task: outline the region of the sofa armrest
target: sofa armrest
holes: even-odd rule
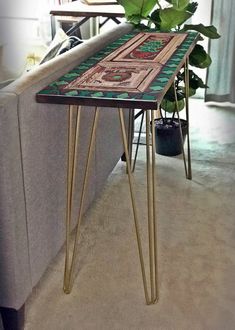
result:
[[[30,289],[31,284],[28,249],[28,243],[27,226],[25,204],[25,197],[21,156],[21,147],[17,106],[18,100],[14,94],[0,92],[0,306],[11,306],[9,302],[14,301],[16,310],[21,307],[22,303],[26,298]],[[14,269],[18,270],[17,274]],[[20,255],[19,259],[19,251],[21,251]]]

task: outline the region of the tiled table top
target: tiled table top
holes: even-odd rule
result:
[[[192,50],[198,39],[198,34],[194,32],[182,33],[159,33],[151,31],[145,32],[134,31],[123,36],[89,58],[55,81],[50,84],[37,94],[36,98],[38,102],[72,104],[81,104],[102,106],[123,107],[147,109],[156,109],[168,89],[172,83],[175,76],[184,63],[186,58]]]

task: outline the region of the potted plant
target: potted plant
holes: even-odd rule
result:
[[[202,36],[209,38],[215,39],[220,37],[216,29],[213,25],[209,26],[205,26],[202,24],[185,24],[185,22],[193,16],[196,11],[198,6],[198,2],[192,2],[189,0],[168,0],[164,1],[158,0],[117,0],[118,3],[124,7],[127,20],[140,29],[153,28],[160,32],[185,32],[191,30],[196,31],[200,33],[200,40],[204,40]],[[171,156],[180,154],[182,149],[182,137],[180,137],[179,127],[182,126],[182,132],[185,137],[187,130],[187,122],[180,120],[176,114],[185,108],[186,91],[185,86],[185,67],[183,67],[176,76],[174,82],[165,95],[160,106],[160,118],[156,120],[155,124],[156,130],[156,152],[162,154]],[[196,67],[202,69],[209,67],[212,61],[210,56],[205,50],[203,46],[197,43],[194,48],[189,57],[189,62],[190,68],[187,73],[189,78],[188,96],[195,95],[198,88],[207,88],[202,79],[193,71],[192,67]],[[160,145],[163,141],[164,145]],[[170,136],[172,133],[172,139]]]

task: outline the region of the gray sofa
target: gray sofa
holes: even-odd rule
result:
[[[106,33],[93,38],[65,53],[34,69],[6,87],[0,90],[0,306],[2,314],[7,320],[8,312],[13,323],[8,329],[17,329],[17,323],[22,315],[23,307],[32,290],[64,244],[65,234],[66,187],[67,143],[67,105],[40,104],[35,102],[35,94],[49,83],[59,77],[110,42],[131,29],[131,25],[123,24]],[[118,112],[105,108],[101,112],[96,139],[95,148],[86,201],[86,209],[100,192],[108,176],[120,158],[123,151],[120,135]],[[86,111],[82,111],[82,124],[79,150],[78,171],[80,180],[84,169],[84,154],[87,150],[87,142],[93,109],[86,106]],[[80,182],[78,181],[75,197],[77,201],[80,193]],[[128,110],[126,110],[126,123],[129,117]]]

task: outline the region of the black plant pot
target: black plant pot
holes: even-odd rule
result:
[[[178,119],[166,118],[164,120],[160,118],[154,120],[155,124],[155,131],[156,149],[156,153],[167,156],[174,156],[178,155],[182,153],[181,141],[180,132],[180,127]],[[180,119],[181,123],[182,130],[183,136],[183,141],[185,141],[185,136],[186,138],[188,124],[186,120]]]

